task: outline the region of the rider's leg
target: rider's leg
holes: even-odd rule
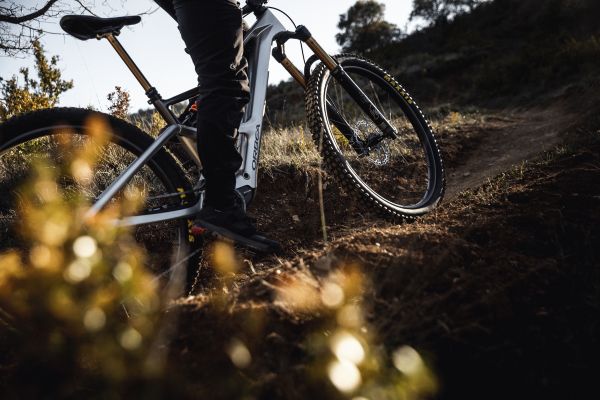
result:
[[[279,245],[257,234],[253,223],[239,207],[235,207],[235,174],[241,165],[242,159],[235,147],[235,136],[243,115],[244,107],[248,101],[250,92],[247,74],[247,62],[243,56],[243,26],[241,12],[235,0],[156,0],[164,9],[177,20],[181,34],[194,63],[199,79],[198,124],[198,150],[203,166],[203,174],[206,179],[206,203],[197,221],[201,227],[226,236],[257,250],[269,252],[279,250]]]
[[[173,4],[173,0],[154,0],[157,4],[167,12],[170,16],[176,20],[177,19],[174,6]]]
[[[247,74],[247,63],[243,55],[243,37],[241,12],[235,0],[212,0],[208,1],[186,0],[174,0],[173,5],[181,34],[194,63],[199,81],[198,120],[198,147],[200,158],[203,164],[203,173],[206,179],[206,205],[223,209],[233,206],[236,199],[234,192],[235,186],[235,174],[241,165],[242,159],[235,147],[235,136],[243,115],[244,106],[248,101],[250,92]]]

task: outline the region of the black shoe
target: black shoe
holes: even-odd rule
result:
[[[222,210],[217,209],[207,204],[200,212],[197,216],[192,232],[195,234],[202,234],[204,230],[228,238],[241,245],[263,253],[276,253],[282,251],[279,243],[266,238],[257,232],[254,220],[246,215],[242,209],[238,207],[233,207]]]

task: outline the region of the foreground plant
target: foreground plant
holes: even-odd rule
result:
[[[0,334],[3,350],[10,353],[8,396],[36,398],[71,396],[75,393],[87,393],[86,397],[101,397],[138,391],[147,384],[160,378],[163,372],[163,356],[157,348],[160,301],[156,283],[143,267],[144,255],[129,232],[115,227],[112,221],[124,213],[133,212],[142,199],[132,191],[91,221],[85,223],[82,217],[88,206],[83,198],[63,192],[55,181],[67,171],[77,185],[84,186],[91,181],[97,151],[89,147],[69,147],[69,143],[64,143],[64,151],[73,155],[66,165],[54,166],[40,160],[29,183],[20,191],[20,232],[24,245],[21,249],[0,256]],[[102,121],[88,121],[99,126],[93,132],[103,132]],[[94,139],[103,144],[107,139],[98,133]]]
[[[367,320],[367,309],[363,303],[363,293],[367,284],[365,276],[357,265],[343,264],[323,278],[318,280],[306,279],[306,273],[298,273],[278,288],[278,305],[291,312],[304,314],[309,313],[317,317],[320,326],[308,335],[306,345],[313,359],[310,376],[316,387],[321,387],[324,393],[328,393],[327,398],[370,399],[419,399],[428,398],[437,392],[437,383],[434,375],[416,350],[407,345],[390,352],[379,342],[377,333]]]
[[[325,271],[319,268],[309,268],[302,263],[282,265],[269,271],[256,270],[249,260],[242,260],[231,246],[220,241],[208,247],[206,263],[216,272],[211,288],[196,296],[180,300],[175,306],[182,313],[179,335],[173,346],[172,360],[174,364],[194,366],[182,372],[191,384],[190,389],[199,398],[225,399],[238,398],[271,399],[302,399],[311,398],[339,400],[429,399],[437,392],[437,382],[425,359],[412,347],[387,348],[368,319],[368,308],[362,299],[369,283],[358,265],[345,263],[337,264]]]
[[[143,202],[137,190],[127,190],[120,202],[115,202],[89,222],[82,219],[89,205],[82,197],[87,185],[93,185],[97,149],[107,142],[102,121],[89,121],[94,147],[62,143],[63,153],[72,155],[64,165],[51,165],[40,160],[29,183],[19,192],[21,249],[0,256],[0,367],[6,372],[0,380],[3,398],[111,398],[246,398],[403,399],[425,398],[436,391],[436,382],[419,353],[407,346],[391,352],[382,345],[368,320],[362,298],[366,282],[358,267],[344,264],[320,274],[303,266],[256,272],[250,262],[242,262],[232,246],[218,241],[208,246],[204,262],[216,273],[208,283],[198,274],[198,285],[214,284],[198,296],[178,301],[163,312],[167,300],[160,295],[153,277],[143,267],[145,257],[129,231],[115,227],[112,220],[131,213]],[[190,306],[191,313],[183,316],[176,336],[170,316],[184,311],[182,306]],[[265,297],[253,297],[240,291],[240,286],[250,284]],[[247,279],[249,267],[257,280]],[[166,339],[172,336],[177,340],[170,346]],[[56,135],[58,142],[68,135]]]

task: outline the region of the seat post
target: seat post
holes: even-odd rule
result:
[[[141,85],[147,94],[152,91],[153,87],[146,78],[129,55],[121,44],[113,34],[111,33],[100,36],[100,38],[106,38],[130,70]]]

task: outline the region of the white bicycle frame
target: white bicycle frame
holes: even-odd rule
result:
[[[249,65],[248,74],[251,87],[250,99],[238,132],[237,146],[243,159],[241,167],[237,173],[236,187],[241,193],[254,192],[257,186],[257,177],[263,126],[271,50],[276,34],[287,31],[282,24],[269,9],[260,15],[245,37],[244,46],[251,51],[247,56]],[[201,168],[201,164],[196,147],[196,128],[181,125],[170,107],[175,104],[197,97],[197,87],[169,99],[163,100],[159,93],[147,80],[113,34],[108,34],[101,37],[107,39],[145,90],[147,95],[157,111],[168,124],[161,132],[153,144],[136,159],[98,198],[95,203],[87,212],[86,217],[91,218],[103,209],[118,192],[123,189],[136,173],[168,142],[175,137],[179,139],[190,158]],[[127,217],[117,222],[123,226],[134,226],[192,217],[202,209],[203,196],[199,196],[195,204],[189,207],[167,212]]]
[[[243,160],[242,165],[237,174],[236,187],[243,197],[251,199],[257,186],[257,177],[264,117],[269,65],[273,43],[277,45],[273,52],[273,56],[302,87],[306,87],[306,78],[285,55],[284,46],[289,39],[301,40],[310,48],[318,59],[330,70],[332,75],[342,86],[381,131],[376,140],[380,141],[386,138],[397,138],[398,132],[380,111],[344,70],[342,66],[323,49],[304,26],[298,26],[295,32],[287,31],[281,23],[269,9],[262,7],[257,14],[257,21],[246,34],[244,43],[249,64],[249,77],[251,88],[250,100],[239,130],[237,145]],[[172,139],[177,137],[183,145],[190,158],[201,168],[201,164],[196,148],[196,129],[181,124],[169,106],[197,97],[197,88],[189,90],[170,99],[163,100],[159,93],[147,80],[113,34],[109,33],[99,36],[108,40],[144,89],[150,101],[168,124],[149,148],[137,159],[103,192],[95,203],[87,212],[86,218],[91,218],[103,209],[110,201],[155,154]],[[119,221],[119,225],[132,226],[192,217],[202,209],[203,196],[201,195],[195,204],[186,208],[160,213],[132,216]],[[368,146],[360,147],[354,130],[337,111],[335,107],[328,102],[327,111],[335,125],[351,143],[356,143],[356,149],[359,154],[367,154]],[[375,141],[369,145],[376,145]]]

